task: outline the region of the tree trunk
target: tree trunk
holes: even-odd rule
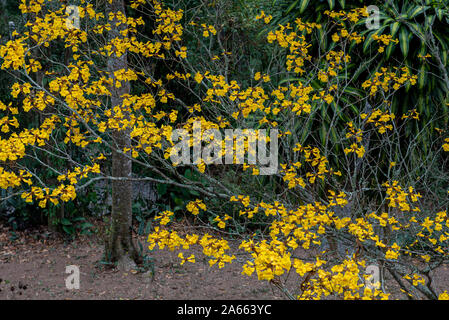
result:
[[[124,130],[122,131],[116,131],[112,133],[114,147],[118,150],[112,150],[112,177],[124,178],[124,180],[112,180],[112,205],[111,232],[109,238],[106,242],[105,254],[108,261],[116,263],[120,269],[127,270],[135,268],[138,261],[138,255],[132,240],[132,182],[125,179],[132,176],[132,161],[122,152],[124,148],[129,148],[131,144],[130,135],[130,130]],[[122,95],[130,93],[130,86],[129,82],[122,82],[121,88],[111,87],[111,108],[122,105],[123,100]],[[126,69],[128,64],[126,53],[119,57],[114,54],[108,59],[108,71],[112,79],[114,71],[121,69]],[[125,13],[124,0],[112,0],[112,4],[108,4],[107,11],[115,13],[120,12]],[[111,29],[108,35],[109,40],[120,37],[120,31],[127,27],[122,24],[116,27],[116,20],[111,21]]]

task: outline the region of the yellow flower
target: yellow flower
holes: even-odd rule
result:
[[[198,72],[197,72],[194,77],[195,81],[199,84],[201,83],[204,77]]]
[[[338,42],[340,38],[338,34],[336,33],[335,32],[332,36],[332,40],[335,42]]]
[[[200,209],[205,210],[207,209],[205,204],[204,204],[202,200],[198,199],[194,201],[191,201],[187,204],[186,209],[190,212],[195,215],[198,215]]]
[[[449,295],[446,290],[444,292],[439,295],[438,300],[449,300]]]
[[[181,251],[178,255],[178,256],[181,260],[180,265],[182,265],[186,262],[196,263],[195,262],[195,258],[194,254],[193,254],[186,258],[184,257],[182,252]]]
[[[398,252],[392,250],[388,250],[385,255],[386,260],[387,259],[391,259],[396,260],[398,258],[399,254]]]
[[[445,152],[449,152],[449,138],[446,138],[445,141],[446,142],[448,143],[443,144],[443,149]]]

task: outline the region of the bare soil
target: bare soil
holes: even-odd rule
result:
[[[65,241],[59,236],[52,236],[44,227],[37,230],[16,233],[16,239],[11,239],[11,231],[4,227],[0,227],[0,299],[41,299],[60,300],[83,299],[112,299],[189,300],[193,299],[204,300],[218,299],[223,300],[258,300],[287,299],[287,297],[272,284],[241,274],[244,257],[238,257],[237,260],[221,269],[216,266],[209,267],[208,261],[199,250],[193,251],[197,260],[195,264],[187,262],[181,266],[176,252],[164,250],[155,250],[147,253],[151,255],[154,272],[142,270],[121,271],[115,268],[106,267],[102,262],[103,246],[97,236],[82,236],[73,241]],[[443,266],[432,273],[433,287],[438,293],[449,289],[449,267]],[[68,265],[77,265],[80,270],[80,290],[70,290],[66,288],[65,280],[68,276],[65,271]],[[392,299],[406,299],[405,295],[400,292],[398,286],[387,273],[385,287],[386,291],[392,293]],[[300,283],[295,273],[288,277],[287,288],[295,295]],[[140,241],[146,249],[145,237],[136,237],[135,241]],[[238,244],[231,241],[231,247]]]
[[[0,227],[0,299],[131,299],[172,299],[176,300],[203,299],[240,299],[244,300],[263,299],[286,299],[276,288],[271,288],[269,284],[241,274],[241,263],[235,262],[220,269],[216,266],[210,267],[207,260],[202,258],[201,252],[194,252],[197,260],[195,264],[187,262],[181,267],[177,253],[164,250],[155,250],[151,252],[155,273],[140,271],[122,272],[115,268],[108,268],[101,264],[103,245],[93,237],[83,237],[75,241],[65,242],[62,238],[46,239],[46,230],[19,233],[19,238],[11,242],[9,230]],[[80,290],[66,288],[65,279],[70,275],[65,272],[67,265],[77,265],[80,270]],[[139,241],[145,246],[145,238],[141,237]]]

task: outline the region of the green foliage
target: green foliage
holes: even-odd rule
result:
[[[352,45],[345,49],[352,59],[343,73],[353,74],[354,86],[344,88],[347,96],[331,104],[331,108],[314,107],[320,111],[312,113],[299,142],[314,140],[324,143],[327,139],[337,147],[339,138],[335,132],[341,132],[350,114],[357,115],[364,111],[357,108],[357,102],[362,96],[358,89],[366,78],[364,76],[385,67],[397,65],[407,66],[418,78],[417,90],[412,90],[408,85],[390,100],[391,105],[383,107],[396,114],[405,114],[414,108],[418,111],[423,122],[407,124],[404,128],[408,137],[419,133],[422,144],[426,149],[429,141],[437,134],[434,128],[445,128],[448,123],[447,103],[448,79],[448,67],[449,37],[447,33],[449,25],[449,0],[433,1],[429,0],[423,1],[418,0],[410,1],[394,0],[396,1],[373,1],[368,4],[378,6],[380,13],[380,28],[375,30],[366,29],[365,20],[358,21],[355,29],[365,37],[362,50],[356,45]],[[282,23],[293,23],[298,18],[310,22],[320,23],[322,28],[314,38],[315,44],[319,43],[322,50],[314,53],[315,57],[335,47],[335,43],[330,39],[337,27],[324,12],[328,10],[347,10],[368,5],[362,1],[333,1],[321,0],[317,1],[299,0],[273,0],[273,4],[282,8],[282,14],[273,14],[272,27]],[[390,35],[399,41],[399,45],[389,44],[382,55],[377,52],[379,44],[372,40],[374,36]],[[282,79],[281,83],[287,81],[304,81],[303,77],[296,79]],[[326,87],[317,82],[312,85],[317,89]],[[349,105],[350,109],[342,111],[342,104]],[[377,101],[369,101],[369,105],[376,105]],[[397,119],[397,125],[401,125],[401,120]],[[339,119],[334,121],[337,114]],[[310,135],[310,131],[316,132]]]

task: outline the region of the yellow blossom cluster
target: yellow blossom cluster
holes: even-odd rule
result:
[[[366,123],[374,123],[375,127],[377,128],[379,133],[383,134],[384,133],[388,130],[392,130],[393,126],[390,122],[394,120],[395,119],[395,115],[393,113],[385,112],[380,111],[382,110],[376,109],[369,114],[363,113],[360,116],[362,120],[366,119]]]
[[[199,199],[198,199],[194,201],[191,201],[187,204],[186,209],[194,215],[198,215],[200,211],[200,209],[205,211],[207,208],[203,201]]]
[[[327,10],[323,13],[333,19],[337,19],[341,21],[349,21],[353,23],[357,22],[361,19],[370,16],[368,12],[367,7],[364,7],[360,8],[356,8],[349,11],[331,11]]]
[[[399,42],[399,40],[395,39],[392,38],[392,35],[386,35],[384,34],[379,36],[375,34],[372,36],[373,40],[377,41],[380,45],[378,49],[379,54],[380,53],[383,53],[385,49],[385,47],[391,44],[398,44]]]
[[[411,75],[409,70],[407,67],[399,68],[394,67],[395,71],[390,73],[387,68],[382,67],[380,72],[375,72],[373,79],[367,80],[362,84],[362,88],[369,89],[371,96],[374,96],[381,88],[386,94],[390,89],[397,90],[402,86],[408,83],[411,85],[415,85],[417,82],[417,75]]]
[[[272,16],[270,15],[265,15],[267,14],[263,11],[261,11],[259,15],[257,15],[255,19],[258,20],[263,19],[265,24],[271,23],[269,22],[272,20]]]
[[[402,211],[420,211],[419,207],[413,207],[413,203],[417,202],[421,196],[421,194],[415,192],[413,187],[411,185],[406,191],[399,185],[398,181],[392,181],[392,183],[386,182],[382,185],[386,188],[387,198],[386,198],[389,202],[388,206],[393,208],[397,208]]]
[[[160,225],[167,225],[171,220],[171,218],[174,214],[175,213],[169,210],[165,210],[167,211],[164,211],[158,215],[154,217],[154,220],[160,220]]]

